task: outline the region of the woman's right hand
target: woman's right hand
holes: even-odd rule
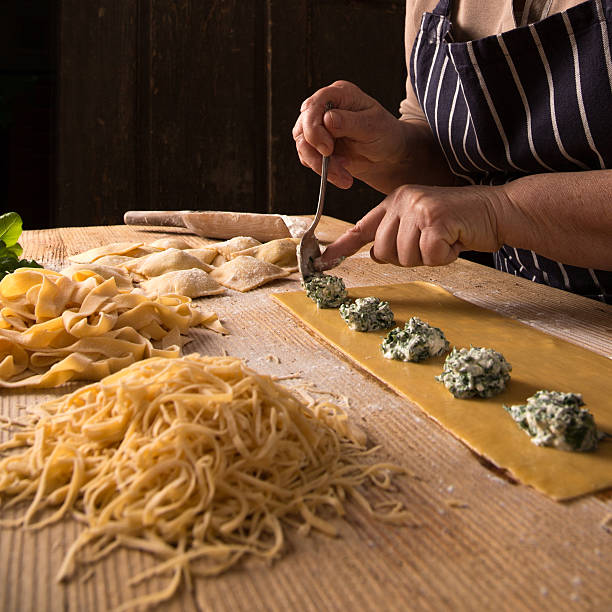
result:
[[[293,133],[297,151],[302,164],[320,174],[322,155],[331,156],[328,173],[328,180],[338,187],[346,189],[351,186],[355,177],[386,193],[388,189],[384,179],[389,167],[405,164],[408,156],[407,133],[402,122],[386,110],[376,101],[350,82],[338,81],[331,85],[320,89],[303,102]],[[332,103],[332,110],[325,111],[326,103]]]

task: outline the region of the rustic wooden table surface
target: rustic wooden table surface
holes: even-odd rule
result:
[[[197,580],[192,591],[183,589],[163,610],[517,610],[612,610],[612,534],[601,524],[612,512],[612,490],[559,504],[529,488],[512,482],[431,420],[416,406],[398,396],[309,333],[268,296],[273,292],[299,289],[297,274],[246,294],[229,291],[224,295],[203,299],[216,310],[231,335],[223,336],[197,329],[185,350],[217,355],[223,352],[246,359],[253,369],[275,375],[301,374],[302,380],[347,397],[349,417],[363,427],[373,441],[382,445],[386,457],[405,466],[413,475],[397,478],[398,493],[413,517],[408,526],[395,527],[373,520],[355,504],[348,504],[347,521],[338,522],[341,536],[334,539],[315,534],[305,539],[291,534],[285,556],[271,567],[253,560],[215,579]],[[349,287],[423,280],[436,283],[460,297],[607,356],[612,356],[612,307],[535,284],[463,260],[444,268],[405,269],[373,264],[364,253],[346,260],[338,270]],[[0,528],[0,610],[108,610],[135,596],[164,587],[162,579],[132,589],[125,578],[152,564],[145,554],[118,551],[97,566],[92,576],[78,576],[67,584],[56,584],[54,576],[66,551],[80,529],[75,522],[68,520],[41,531]],[[149,241],[178,232],[116,226],[29,231],[21,236],[26,256],[57,269],[68,255],[110,242],[131,239]],[[18,409],[65,392],[56,390],[49,392],[4,392],[0,400],[0,412],[16,416]],[[201,237],[182,234],[194,247],[203,243]]]

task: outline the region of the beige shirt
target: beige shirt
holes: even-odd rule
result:
[[[585,0],[521,0],[454,0],[451,18],[454,40],[458,42],[478,39],[486,36],[493,35],[539,20],[551,14],[565,10],[580,3]],[[406,65],[409,66],[410,56],[414,42],[419,30],[423,13],[433,11],[439,0],[406,0],[405,44],[406,56]],[[412,87],[409,69],[406,87],[406,97],[400,104],[401,119],[425,118]]]

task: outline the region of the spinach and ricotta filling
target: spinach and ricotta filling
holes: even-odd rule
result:
[[[347,291],[344,282],[341,278],[320,273],[308,277],[303,283],[307,296],[315,302],[319,308],[337,308],[344,302],[347,297]]]
[[[527,399],[527,403],[523,405],[504,406],[505,409],[519,426],[529,435],[534,445],[554,447],[562,450],[582,452],[596,450],[598,442],[598,434],[593,415],[586,409],[582,408],[584,404],[581,394],[544,390],[540,390]]]
[[[405,323],[404,328],[397,327],[390,331],[382,342],[381,348],[384,358],[414,362],[419,362],[447,352],[449,348],[449,343],[441,329],[432,326],[417,317],[413,317]]]
[[[455,397],[463,399],[474,397],[489,398],[503,391],[510,376],[511,366],[501,353],[489,348],[472,347],[458,349],[454,348],[445,361],[442,374],[436,377]]]
[[[366,297],[364,298],[357,298],[353,303],[345,303],[340,306],[340,314],[342,318],[347,324],[349,328],[355,331],[365,332],[386,329],[394,325],[394,315],[387,301],[383,301],[376,297]]]

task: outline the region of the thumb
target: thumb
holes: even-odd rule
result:
[[[370,242],[374,241],[378,227],[386,213],[386,209],[381,203],[364,216],[360,221],[327,247],[321,257],[321,265],[332,267],[337,264],[340,259],[351,255]]]

